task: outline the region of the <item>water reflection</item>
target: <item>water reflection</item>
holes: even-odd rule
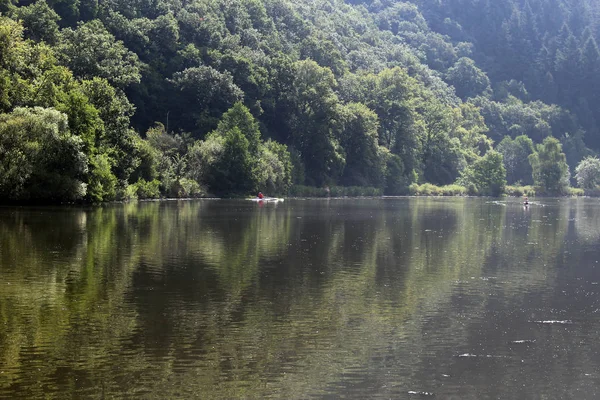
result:
[[[600,312],[598,301],[598,251],[600,207],[592,200],[552,200],[524,209],[518,201],[495,202],[478,199],[411,199],[287,201],[262,207],[250,201],[151,202],[90,208],[0,208],[0,398],[250,398],[402,398],[432,394],[442,398],[595,398],[598,385],[598,347],[595,342]]]

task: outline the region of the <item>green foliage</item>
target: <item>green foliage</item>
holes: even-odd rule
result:
[[[160,197],[160,182],[157,180],[147,181],[144,179],[139,179],[135,184],[131,185],[133,192],[137,198],[142,199],[155,199]]]
[[[454,66],[448,69],[447,74],[448,82],[455,87],[457,95],[464,99],[488,94],[491,92],[490,81],[486,74],[476,66],[474,60],[464,57],[458,60]]]
[[[53,45],[56,42],[59,34],[59,25],[60,17],[55,11],[50,8],[45,0],[39,0],[28,6],[16,8],[14,13],[16,18],[21,21],[25,29],[27,38],[37,41],[44,41]]]
[[[85,145],[86,153],[94,153],[98,151],[98,147],[104,133],[104,128],[103,123],[99,116],[98,110],[90,103],[88,98],[81,92],[77,90],[72,90],[65,94],[65,97],[62,103],[58,105],[57,109],[67,115],[69,120],[69,127],[74,134],[82,138]]]
[[[562,147],[559,141],[552,137],[548,137],[540,144],[535,147],[537,151],[529,156],[529,161],[532,167],[533,173],[533,179],[536,186],[540,188],[540,191],[548,194],[565,194],[569,186],[569,181],[570,177],[569,168],[566,162],[566,156],[562,151]]]
[[[146,140],[138,139],[134,146],[139,157],[139,164],[130,177],[130,182],[143,181],[142,185],[155,181],[159,183],[159,193],[166,197],[199,197],[205,195],[205,189],[200,185],[201,173],[197,171],[198,165],[197,147],[187,134],[174,134],[166,132],[165,127],[160,123],[146,132]],[[151,192],[153,197],[157,197],[156,193]]]
[[[261,135],[258,123],[247,108],[240,102],[236,102],[231,109],[224,113],[219,123],[216,131],[221,135],[224,135],[232,129],[237,127],[248,141],[249,148],[248,149],[253,158],[258,156]]]
[[[409,194],[415,196],[463,196],[468,194],[468,190],[463,186],[455,184],[452,185],[438,186],[427,183],[421,185],[414,183],[409,186],[408,191]]]
[[[587,194],[583,188],[575,188],[569,187],[567,190],[567,194],[570,196],[577,197],[581,197]]]
[[[595,153],[585,145],[584,138],[584,131],[578,131],[573,134],[566,133],[561,137],[561,141],[568,165],[571,170],[574,170],[581,161],[585,158],[591,156]]]
[[[325,188],[320,188],[312,186],[298,185],[293,185],[290,189],[289,196],[294,197],[320,198],[329,197],[330,193],[330,190]]]
[[[9,11],[14,9],[14,5],[19,1],[17,0],[0,0],[0,12],[4,12]]]
[[[179,181],[181,177],[183,177],[187,168],[187,159],[179,154],[170,155],[163,153],[159,153],[157,167],[160,184],[161,193],[170,198],[178,197],[181,190]]]
[[[61,17],[66,24],[70,25],[74,25],[78,20],[81,16],[80,9],[86,4],[91,2],[91,0],[49,0],[49,3],[54,9]]]
[[[535,189],[534,187],[529,185],[525,186],[519,186],[507,185],[505,189],[506,194],[509,196],[523,197],[524,196],[532,197],[535,196]]]
[[[470,0],[462,1],[457,8],[452,2],[428,2],[419,0],[426,18],[441,27],[443,21],[451,21],[453,26],[460,26],[460,32],[448,32],[456,40],[467,38],[478,38],[473,43],[474,59],[481,60],[492,82],[512,81],[520,82],[531,98],[541,100],[548,104],[556,104],[567,109],[576,116],[587,133],[584,138],[586,145],[597,149],[600,142],[597,128],[600,114],[598,104],[598,61],[600,54],[597,45],[598,36],[595,27],[598,22],[598,3],[590,0],[559,2],[554,0],[526,1],[507,0],[494,4]],[[575,134],[576,130],[555,129],[555,124],[549,123],[555,137],[562,139],[563,133]],[[537,138],[526,128],[522,131],[539,143],[545,137]],[[512,96],[519,97],[516,93],[512,92]],[[502,136],[508,133],[498,132]]]
[[[158,151],[152,147],[152,145],[145,140],[138,137],[134,142],[135,150],[137,156],[138,163],[136,167],[129,177],[129,182],[134,182],[140,179],[143,179],[147,181],[151,181],[157,178],[158,174],[157,168],[158,160],[160,155]]]
[[[186,144],[185,139],[182,135],[167,133],[165,126],[158,122],[154,127],[150,128],[146,133],[146,139],[151,146],[159,152],[168,156],[174,156],[177,154],[183,154],[186,149]]]
[[[36,98],[43,85],[52,83],[49,71],[54,68],[55,60],[51,49],[44,43],[37,44],[23,39],[23,27],[19,23],[0,15],[0,112],[10,112],[16,107],[37,105],[44,106],[50,106],[54,104],[45,104]]]
[[[189,68],[181,72],[176,73],[170,81],[175,89],[176,101],[173,108],[174,120],[179,128],[184,130],[203,134],[215,128],[219,117],[244,96],[242,91],[234,83],[230,72],[222,73],[209,66],[200,66],[202,67]]]
[[[482,117],[474,106],[468,105],[453,106],[437,96],[436,90],[428,87],[419,78],[411,77],[407,71],[400,68],[384,69],[378,74],[347,75],[341,83],[341,91],[345,99],[362,102],[373,110],[377,114],[379,121],[378,138],[379,144],[399,156],[402,161],[405,181],[412,182],[415,174],[423,180],[442,184],[453,182],[466,161],[475,159],[480,152],[488,149],[491,145],[483,134],[487,129]]]
[[[112,172],[110,158],[105,154],[98,154],[91,157],[90,162],[90,172],[88,180],[88,191],[87,195],[89,200],[93,202],[97,202],[110,201],[116,199],[117,185],[117,179]]]
[[[464,103],[454,109],[450,127],[450,136],[458,139],[461,145],[461,152],[466,162],[471,163],[479,157],[492,149],[492,140],[487,136],[488,128],[482,115],[479,108],[470,103]]]
[[[202,197],[206,195],[206,191],[196,180],[192,179],[185,178],[181,178],[178,182],[180,187],[178,197],[185,197],[189,198]]]
[[[409,179],[405,176],[403,163],[399,156],[394,154],[384,153],[384,159],[386,163],[385,168],[385,186],[384,193],[387,195],[399,195],[406,194],[409,183]]]
[[[228,49],[222,53],[218,52],[212,53],[213,62],[221,71],[225,70],[231,73],[235,84],[244,92],[244,101],[251,109],[254,114],[259,115],[263,110],[261,103],[272,89],[272,84],[268,70],[265,66],[263,61],[254,53],[245,47],[240,49],[232,50]]]
[[[189,148],[188,157],[189,173],[191,177],[197,181],[206,183],[209,187],[211,186],[212,172],[213,167],[218,163],[223,156],[224,148],[224,135],[209,134],[204,141],[197,141]]]
[[[57,48],[59,59],[74,72],[76,76],[87,79],[98,77],[107,79],[110,83],[120,87],[126,87],[134,83],[139,83],[141,78],[140,71],[141,66],[137,55],[131,52],[106,29],[100,20],[96,20],[85,23],[79,23],[76,29],[66,28],[61,31]]]
[[[292,148],[290,151],[290,156],[292,167],[292,182],[297,185],[301,185],[305,183],[305,169],[304,164],[302,160],[301,155],[298,151]]]
[[[321,67],[312,60],[298,62],[294,65],[295,71],[295,76],[290,93],[293,110],[289,117],[290,139],[291,146],[300,152],[305,169],[307,182],[318,186],[327,183],[336,181],[342,174],[345,162],[338,139],[335,135],[334,119],[337,113],[338,98],[334,91],[337,83],[332,72],[327,68]]]
[[[257,188],[265,193],[274,194],[286,194],[291,186],[292,180],[292,163],[290,154],[286,146],[271,140],[269,140],[259,147],[260,154],[257,167],[255,174],[257,177]]]
[[[549,136],[562,137],[566,132],[575,133],[581,129],[573,115],[567,111],[555,105],[550,105],[537,101],[526,103],[510,95],[502,104],[483,97],[478,97],[472,100],[475,105],[481,108],[481,112],[490,130],[490,135],[493,140],[500,141],[506,136],[514,138],[521,135],[526,135],[537,143]]]
[[[300,52],[301,58],[314,60],[316,62],[321,66],[329,68],[335,75],[342,75],[347,68],[347,64],[340,51],[333,42],[326,38],[319,38],[314,36],[310,36],[302,41],[300,48]]]
[[[87,170],[87,161],[82,140],[69,131],[66,116],[55,110],[37,108],[17,108],[11,114],[0,114],[0,198],[12,201],[41,201],[60,202],[80,200],[86,195],[86,187],[84,177]]]
[[[208,135],[204,141],[198,141],[188,148],[187,158],[189,166],[188,175],[193,179],[206,185],[214,193],[223,194],[249,193],[258,190],[273,194],[286,194],[292,182],[292,157],[286,146],[271,140],[261,142],[261,135],[257,122],[244,105],[237,103],[224,114],[216,130]]]
[[[454,182],[458,176],[465,163],[463,151],[461,153],[461,144],[459,138],[451,138],[449,134],[453,124],[451,110],[438,103],[439,104],[432,103],[425,109],[423,117],[424,121],[424,133],[422,141],[422,154],[421,158],[423,177],[425,181],[440,185],[445,185]]]
[[[507,182],[510,184],[520,183],[526,185],[533,184],[532,171],[528,158],[534,151],[534,145],[531,139],[524,135],[520,135],[513,140],[508,135],[499,143],[496,149],[502,155],[505,168],[507,172]]]
[[[600,183],[600,160],[596,157],[587,157],[579,163],[576,169],[576,173],[575,177],[577,181],[578,187],[585,189],[595,189]]]
[[[140,163],[140,156],[135,145],[139,140],[139,135],[130,128],[130,118],[134,111],[134,107],[121,91],[111,86],[107,80],[99,78],[95,78],[89,81],[83,81],[80,90],[88,98],[89,102],[98,112],[98,117],[104,125],[101,144],[110,155],[113,160],[112,165],[113,172],[119,180],[126,181]]]
[[[333,186],[329,188],[329,197],[378,197],[382,196],[383,192],[380,188],[373,187],[357,186]]]
[[[342,108],[339,112],[340,130],[340,143],[345,152],[346,165],[340,180],[345,186],[372,186],[381,187],[384,183],[385,159],[378,143],[378,118],[376,114],[361,103],[350,103]]]
[[[498,2],[463,0],[456,2],[307,0],[151,2],[68,0],[0,1],[0,112],[9,114],[19,107],[53,108],[67,115],[69,134],[81,139],[88,164],[82,182],[94,188],[86,197],[90,202],[135,194],[127,183],[158,180],[162,196],[188,196],[203,190],[237,193],[259,189],[284,194],[291,183],[324,186],[349,185],[381,188],[388,194],[406,194],[411,183],[450,184],[467,171],[473,172],[495,142],[504,159],[508,183],[532,183],[533,170],[525,161],[534,151],[533,146],[551,136],[558,138],[571,169],[600,147],[600,77],[597,22],[600,9],[593,0],[557,3],[553,0],[536,0],[535,4],[514,0]],[[479,190],[473,176],[467,187],[472,193]],[[478,182],[488,192],[491,182]],[[234,134],[237,128],[249,146]],[[238,159],[232,148],[244,152]],[[144,141],[136,132],[147,132]]]
[[[490,151],[473,164],[474,181],[479,190],[480,193],[496,196],[504,193],[506,184],[506,171],[503,164],[503,158],[501,154],[495,151]]]
[[[380,197],[383,193],[381,189],[372,187],[356,186],[346,187],[348,186],[337,186],[317,188],[317,187],[298,185],[293,185],[290,189],[289,196],[294,197],[317,198],[334,197],[338,198],[343,197]]]
[[[249,150],[249,142],[238,127],[237,126],[225,133],[223,143],[222,154],[212,167],[212,171],[210,179],[210,186],[216,193],[225,194],[251,192],[255,190],[257,183],[252,173],[252,164],[253,160]]]
[[[372,74],[349,75],[341,82],[343,98],[348,100],[363,103],[377,114],[379,120],[378,139],[380,144],[400,156],[404,165],[403,168],[406,173],[419,168],[419,156],[422,151],[421,143],[424,132],[423,124],[419,119],[418,105],[426,106],[426,101],[421,101],[424,89],[415,78],[410,77],[406,70],[400,68],[384,69],[378,75]]]
[[[463,171],[459,180],[459,184],[475,191],[477,194],[497,197],[505,192],[506,182],[506,170],[504,166],[502,154],[495,151],[490,151],[477,160]]]

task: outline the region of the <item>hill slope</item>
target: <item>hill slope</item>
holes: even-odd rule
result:
[[[108,200],[113,198],[199,195],[207,191],[222,194],[260,190],[285,193],[291,184],[375,186],[390,194],[403,194],[412,182],[480,184],[466,171],[486,164],[480,160],[497,146],[503,156],[509,182],[531,183],[534,173],[516,162],[516,137],[526,135],[533,144],[521,146],[524,157],[538,150],[532,145],[552,136],[559,139],[571,169],[600,145],[597,124],[599,106],[595,88],[600,80],[596,41],[599,6],[588,0],[425,1],[259,0],[231,1],[203,0],[185,1],[65,0],[9,2],[1,1],[0,52],[0,134],[6,144],[1,160],[0,194],[10,200]],[[56,160],[42,157],[51,140],[56,131],[60,137]],[[67,176],[59,194],[50,186],[47,174]],[[66,118],[66,126],[58,120],[42,117],[53,108]],[[22,175],[13,167],[23,155],[30,165]],[[39,124],[35,137],[26,134],[28,124]]]

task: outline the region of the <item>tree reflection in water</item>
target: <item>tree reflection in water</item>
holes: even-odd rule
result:
[[[299,398],[316,397],[383,398],[406,396],[409,391],[472,397],[567,396],[595,387],[586,374],[598,367],[591,336],[599,326],[592,318],[594,285],[600,278],[594,268],[599,253],[589,245],[598,241],[593,222],[600,212],[596,204],[550,199],[547,205],[523,210],[518,201],[492,202],[481,199],[409,199],[288,201],[263,207],[244,201],[149,202],[89,208],[0,208],[0,397],[20,398],[111,397],[174,398]],[[574,319],[571,327],[541,326],[529,322],[538,319]],[[479,357],[456,357],[464,353]]]

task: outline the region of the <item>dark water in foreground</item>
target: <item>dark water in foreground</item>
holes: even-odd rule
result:
[[[484,199],[293,200],[263,206],[247,201],[156,202],[88,208],[0,208],[0,399],[74,398],[211,399],[386,399],[427,398],[430,393],[439,399],[595,399],[600,397],[600,204],[599,200],[545,200],[526,209],[516,200],[495,203]]]

